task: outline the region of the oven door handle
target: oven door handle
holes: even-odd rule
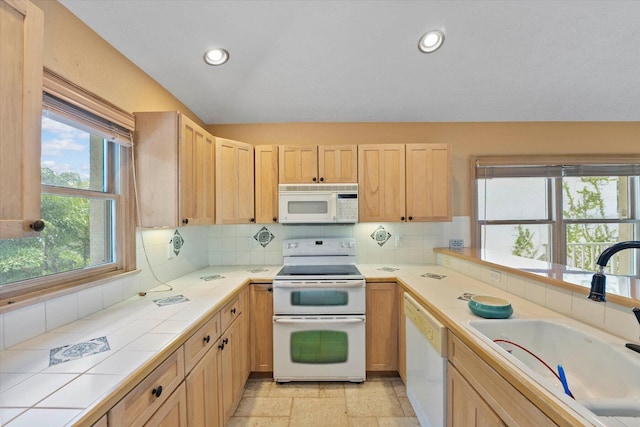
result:
[[[302,319],[280,318],[274,319],[274,323],[289,324],[350,324],[366,322],[364,318],[340,318],[308,319]]]
[[[323,282],[296,282],[290,283],[274,282],[273,285],[274,288],[298,288],[311,289],[309,288],[318,289],[335,289],[352,288],[356,288],[365,287],[365,282],[364,281],[360,282],[353,283],[345,282],[329,282],[331,283]]]

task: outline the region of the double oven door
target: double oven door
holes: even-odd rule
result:
[[[366,380],[365,349],[366,322],[365,311],[366,301],[364,280],[326,281],[274,281],[274,316],[273,320],[274,352],[274,379],[279,382],[321,380],[337,380],[359,382]]]

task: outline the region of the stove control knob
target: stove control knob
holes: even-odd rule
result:
[[[287,243],[287,248],[290,249],[294,249],[298,247],[298,244],[296,243]]]

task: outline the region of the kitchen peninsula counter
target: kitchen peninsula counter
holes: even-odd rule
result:
[[[46,421],[46,425],[90,425],[95,422],[204,324],[214,314],[250,283],[269,283],[281,266],[216,266],[197,271],[170,282],[174,290],[165,292],[149,292],[144,296],[136,296],[54,330],[0,352],[0,417],[3,425],[14,418],[18,421]],[[476,318],[468,309],[464,294],[488,294],[509,299],[514,307],[514,318],[556,318],[562,315],[490,285],[442,266],[432,265],[357,265],[369,282],[396,282],[430,310],[451,330],[527,397],[559,424],[572,425],[591,425],[588,420],[561,402],[541,386],[509,364],[492,349],[484,344],[468,329],[467,322]],[[54,360],[56,349],[84,342],[108,343],[108,349],[67,361]],[[161,285],[153,290],[167,289]]]

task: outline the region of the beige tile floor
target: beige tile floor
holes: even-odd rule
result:
[[[272,379],[249,379],[242,398],[228,425],[232,427],[254,427],[261,426],[294,427],[302,426],[317,427],[326,426],[331,427],[420,426],[406,394],[405,387],[401,379],[397,377],[382,377],[370,379],[361,384],[337,382],[296,382],[280,384],[274,383]]]

